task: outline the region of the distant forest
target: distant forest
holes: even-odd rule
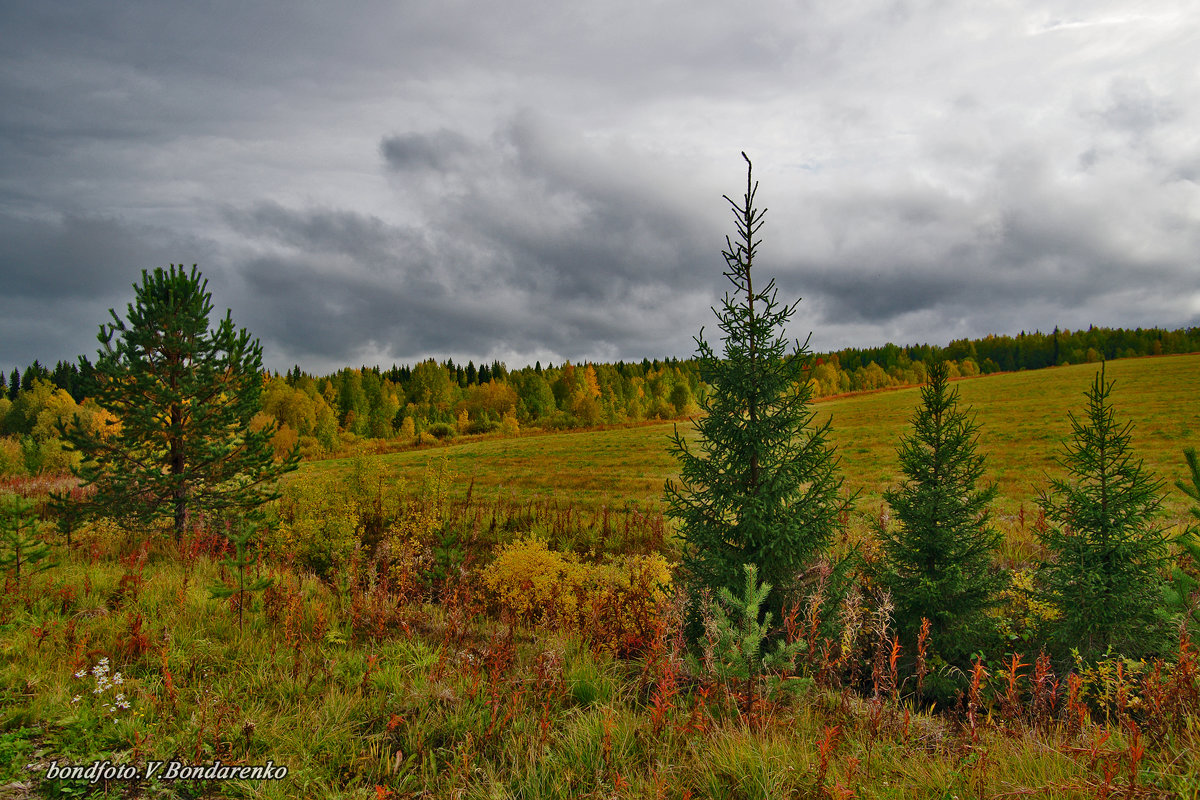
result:
[[[331,375],[313,376],[296,367],[285,374],[268,374],[259,425],[278,424],[274,447],[282,455],[298,444],[304,457],[315,458],[346,451],[364,438],[422,444],[452,437],[500,431],[513,436],[522,429],[567,429],[681,418],[697,413],[705,392],[695,359],[673,359],[632,362],[535,365],[512,371],[500,362],[479,365],[430,360],[411,366],[345,368]],[[948,360],[952,377],[1151,355],[1200,352],[1200,329],[1116,329],[1091,327],[1085,330],[1059,330],[956,340],[946,346],[889,344],[873,348],[850,348],[814,355],[807,373],[817,397],[924,383],[927,363]],[[60,361],[52,370],[38,363],[0,375],[0,476],[66,472],[74,455],[63,450],[57,435],[58,425],[79,416],[84,424],[96,424],[102,412],[86,403],[90,363],[83,357],[76,363]]]

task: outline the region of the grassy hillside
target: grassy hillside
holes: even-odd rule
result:
[[[677,476],[677,465],[666,448],[673,425],[668,423],[622,429],[527,436],[513,439],[493,439],[378,456],[387,474],[416,487],[427,465],[444,459],[457,478],[452,492],[462,496],[472,484],[475,494],[500,495],[522,501],[547,499],[584,508],[658,508],[665,479]],[[1022,506],[1029,526],[1037,514],[1033,502],[1047,472],[1056,473],[1055,458],[1070,430],[1067,412],[1079,413],[1098,365],[1087,364],[1026,372],[1001,374],[958,381],[962,402],[973,408],[981,425],[981,450],[988,456],[988,474],[1001,490],[995,509],[1003,527],[1020,530]],[[1117,381],[1112,398],[1119,417],[1135,423],[1133,447],[1149,468],[1170,482],[1182,475],[1182,448],[1200,445],[1200,355],[1117,360],[1108,364],[1106,376]],[[919,388],[914,387],[826,400],[815,405],[819,418],[830,416],[848,490],[860,492],[855,517],[859,524],[879,513],[882,493],[896,477],[895,445],[919,400]],[[305,474],[347,470],[350,460],[308,463],[291,480],[305,480]],[[1169,520],[1180,521],[1186,512],[1181,496],[1171,489],[1166,505]]]

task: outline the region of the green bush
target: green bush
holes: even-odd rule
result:
[[[310,570],[320,577],[326,578],[348,561],[360,541],[360,504],[344,487],[327,480],[307,480],[290,483],[277,505],[278,526],[274,534],[272,545],[279,555],[294,558],[297,565]]]
[[[437,439],[441,440],[455,437],[456,431],[454,425],[442,422],[436,422],[429,425],[425,431]]]
[[[493,432],[500,428],[500,423],[494,419],[486,418],[476,420],[472,420],[467,429],[468,434],[484,434]]]

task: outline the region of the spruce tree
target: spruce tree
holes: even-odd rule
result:
[[[1162,502],[1162,481],[1152,477],[1130,451],[1132,423],[1118,424],[1110,399],[1113,383],[1106,381],[1103,365],[1087,394],[1088,406],[1085,421],[1069,413],[1072,434],[1058,463],[1068,471],[1069,479],[1053,479],[1037,500],[1050,526],[1039,536],[1053,558],[1043,565],[1042,576],[1059,608],[1058,634],[1063,647],[1077,649],[1084,658],[1094,658],[1111,649],[1129,656],[1152,655],[1166,645],[1166,625],[1160,607],[1165,587],[1163,574],[1169,554],[1163,526],[1155,519]]]
[[[1175,564],[1171,566],[1170,579],[1166,587],[1164,601],[1168,611],[1180,615],[1194,638],[1200,641],[1200,583],[1195,576],[1200,568],[1200,526],[1193,524],[1188,526],[1174,538],[1174,544],[1180,552]],[[1188,447],[1183,451],[1188,469],[1188,482],[1177,480],[1174,484],[1195,503],[1189,511],[1193,517],[1200,521],[1200,459],[1195,448]]]
[[[702,403],[705,413],[692,422],[698,439],[694,451],[676,427],[671,448],[680,463],[680,482],[668,481],[665,494],[669,512],[687,543],[684,562],[694,594],[704,589],[739,593],[744,585],[746,565],[755,565],[758,575],[773,587],[765,606],[780,620],[784,598],[795,589],[799,575],[830,544],[839,515],[849,501],[838,496],[842,484],[833,447],[828,443],[829,420],[816,425],[811,390],[805,373],[810,357],[806,341],[791,347],[783,332],[798,304],[780,305],[773,280],[756,288],[752,268],[760,243],[756,238],[766,213],[753,207],[758,185],[752,180],[752,165],[743,152],[747,165],[747,188],[741,204],[725,196],[734,211],[738,235],[736,244],[727,236],[725,277],[733,284],[734,294],[725,294],[718,316],[725,351],[719,357],[701,334],[696,338],[700,377],[710,388]]]
[[[264,382],[260,344],[244,329],[236,330],[228,312],[215,328],[210,328],[211,296],[195,265],[189,273],[172,264],[169,270],[144,271],[125,321],[110,309],[113,323],[102,325],[98,336],[101,346],[87,395],[120,422],[111,429],[97,432],[73,424],[61,433],[84,457],[77,476],[97,489],[88,505],[90,510],[146,523],[163,518],[170,520],[177,542],[190,516],[198,512],[243,514],[275,495],[271,488],[276,478],[297,465],[297,453],[276,464],[270,442],[275,426],[253,431],[249,422],[260,409]]]
[[[985,457],[977,452],[978,427],[970,415],[958,407],[958,391],[949,387],[948,367],[944,361],[930,365],[927,382],[921,392],[922,402],[912,417],[912,431],[902,437],[898,450],[903,483],[883,494],[898,524],[881,532],[884,557],[882,581],[892,592],[895,608],[895,625],[903,640],[914,641],[923,617],[930,619],[931,643],[949,661],[961,660],[969,654],[985,623],[984,612],[1005,580],[992,561],[1001,536],[988,522],[988,505],[997,493],[994,485],[978,487],[984,472]]]
[[[770,647],[768,641],[771,631],[772,613],[761,611],[772,587],[768,584],[758,582],[755,564],[745,564],[744,588],[739,596],[722,586],[715,601],[710,601],[705,614],[706,637],[712,647],[712,668],[717,678],[730,684],[742,683],[743,708],[751,730],[757,727],[756,709],[760,678],[770,670],[791,667],[805,644],[803,640],[791,642],[777,641]]]

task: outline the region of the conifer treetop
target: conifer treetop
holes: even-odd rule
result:
[[[746,191],[740,203],[726,196],[734,214],[737,238],[726,237],[724,275],[734,287],[714,310],[722,336],[723,352],[719,357],[701,333],[696,339],[700,376],[711,388],[701,404],[707,413],[693,422],[697,440],[694,447],[675,429],[671,448],[680,462],[680,482],[668,481],[666,492],[668,508],[690,545],[685,563],[698,588],[740,590],[744,564],[756,564],[759,576],[774,586],[770,606],[778,614],[783,594],[793,588],[798,573],[828,545],[845,500],[837,497],[842,483],[833,449],[828,442],[829,421],[814,425],[812,390],[805,373],[810,357],[806,342],[791,345],[784,331],[797,306],[780,304],[774,280],[756,289],[753,271],[765,211],[755,208],[757,189],[750,160],[743,152],[747,165]]]
[[[74,425],[61,431],[66,441],[85,456],[77,474],[85,484],[97,487],[89,510],[146,523],[163,518],[170,519],[177,540],[191,516],[199,512],[243,514],[251,511],[273,496],[272,482],[282,473],[296,467],[298,452],[276,464],[270,444],[275,425],[252,430],[251,420],[260,410],[264,380],[261,345],[244,329],[236,330],[229,313],[211,328],[212,297],[195,264],[190,271],[173,264],[167,269],[144,270],[124,320],[110,309],[111,323],[100,325],[98,358],[91,373],[89,396],[120,422],[96,433]]]

